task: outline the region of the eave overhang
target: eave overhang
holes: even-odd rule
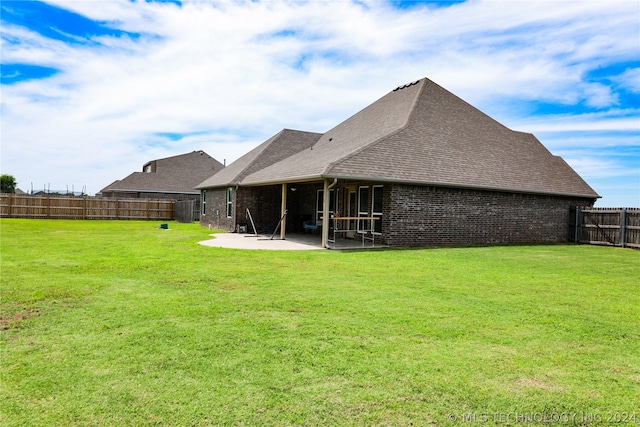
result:
[[[238,184],[239,187],[248,187],[310,182],[328,179],[350,180],[399,184],[441,187],[500,192],[510,193],[542,195],[596,199],[601,198],[599,194],[585,194],[565,192],[543,191],[525,189],[480,185],[455,183],[449,182],[426,181],[391,178],[381,178],[361,176],[326,174],[318,176],[309,176],[289,177],[285,179],[276,179],[263,181],[245,182]]]

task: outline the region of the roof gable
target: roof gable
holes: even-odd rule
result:
[[[246,176],[269,167],[270,165],[292,157],[296,154],[311,147],[323,134],[286,129],[284,129],[272,137],[235,161],[225,168],[198,185],[197,188],[206,188],[238,185]]]

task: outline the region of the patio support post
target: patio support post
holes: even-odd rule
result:
[[[285,239],[286,221],[286,215],[285,215],[287,203],[287,184],[283,182],[282,187],[282,195],[281,200],[282,198],[281,211],[281,217],[282,219],[280,231],[280,237],[283,241]]]
[[[330,219],[329,218],[329,180],[324,178],[323,201],[322,229],[322,248],[328,248],[328,239]]]

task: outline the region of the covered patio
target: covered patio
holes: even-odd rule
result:
[[[302,181],[239,188],[235,194],[241,194],[237,199],[234,223],[238,225],[235,232],[266,235],[269,239],[294,240],[307,239],[304,235],[312,235],[308,238],[315,240],[320,247],[331,249],[371,247],[381,247],[386,245],[381,229],[373,228],[380,225],[382,212],[376,212],[373,216],[371,196],[375,192],[380,205],[382,198],[382,185],[373,185],[367,182],[350,181],[346,183],[337,179],[322,179],[324,180]]]

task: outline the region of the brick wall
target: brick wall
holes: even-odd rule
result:
[[[545,242],[568,242],[573,236],[570,226],[570,208],[576,206],[592,206],[594,201],[590,199],[472,190],[415,185],[385,184],[383,188],[383,199],[382,234],[375,237],[377,243],[400,247]],[[247,232],[253,232],[245,210],[249,208],[258,232],[269,234],[275,230],[281,215],[281,185],[239,188],[234,193],[234,216],[226,218],[226,189],[207,189],[206,215],[201,217],[201,224],[229,231],[236,231],[236,224],[247,224]],[[295,192],[288,189],[288,201],[287,232],[301,232],[302,219],[314,215],[317,190],[322,188],[322,184],[297,184]],[[358,189],[361,185],[369,186],[369,213],[371,209],[371,195],[373,182],[341,181],[336,188],[339,193],[336,210],[343,215],[347,212],[344,204],[347,187]]]
[[[248,207],[258,232],[272,232],[280,218],[281,186],[275,186],[253,187],[249,188],[245,187],[234,188],[233,199],[233,213],[229,219],[226,214],[227,204],[227,188],[207,189],[205,215],[201,216],[200,222],[202,226],[210,226],[227,231],[237,231],[236,225],[246,225],[249,233],[253,232],[250,220],[246,212]]]
[[[227,191],[226,187],[221,189],[210,189],[206,190],[206,199],[205,212],[200,217],[200,224],[203,226],[209,226],[212,228],[216,228],[227,231],[233,231],[235,224],[233,218],[227,218],[226,213],[226,201]]]
[[[236,195],[237,223],[242,224],[247,226],[247,232],[252,233],[253,231],[246,209],[249,208],[252,217],[256,228],[259,233],[271,233],[275,228],[280,218],[281,202],[281,185],[271,185],[273,186],[255,187],[248,188],[244,187],[239,188]]]
[[[593,205],[592,199],[547,196],[420,186],[392,185],[385,209],[389,214],[382,223],[389,246],[426,246],[514,243],[545,242],[569,242],[569,215],[571,205]]]

